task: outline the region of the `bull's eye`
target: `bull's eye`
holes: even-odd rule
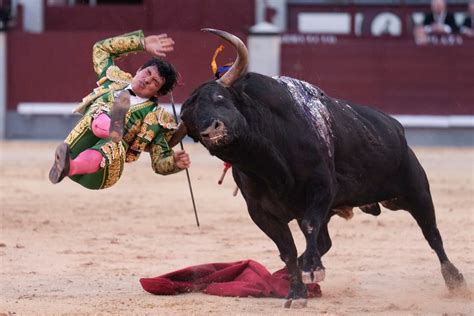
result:
[[[222,95],[216,95],[215,98],[216,101],[222,101],[224,98],[224,96]]]

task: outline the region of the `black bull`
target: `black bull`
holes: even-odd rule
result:
[[[446,285],[451,289],[465,284],[462,275],[447,257],[436,223],[434,208],[426,175],[415,155],[407,144],[401,124],[391,117],[373,108],[361,106],[327,96],[319,89],[306,83],[289,78],[276,79],[254,73],[246,73],[247,52],[242,42],[232,35],[221,31],[209,30],[231,42],[237,48],[238,56],[233,68],[219,80],[206,83],[198,88],[183,105],[181,116],[188,135],[205,146],[212,155],[232,164],[233,176],[246,202],[251,218],[264,233],[274,241],[290,273],[290,289],[286,306],[290,306],[293,299],[307,298],[304,283],[320,281],[324,276],[324,267],[320,258],[332,247],[327,225],[330,218],[339,211],[359,207],[366,212],[377,216],[380,212],[379,203],[391,210],[406,210],[414,217],[427,241],[439,258]],[[306,250],[299,258],[288,223],[295,218],[306,239]]]

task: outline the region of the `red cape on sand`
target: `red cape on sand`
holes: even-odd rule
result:
[[[189,292],[202,292],[208,294],[222,296],[247,297],[247,296],[258,297],[272,297],[283,298],[287,296],[289,289],[288,273],[284,268],[272,274],[261,264],[252,260],[241,261],[228,263],[212,263],[193,266],[152,278],[141,278],[140,282],[144,290],[152,294],[159,295],[174,295]],[[321,291],[318,284],[307,284],[308,297],[321,297]]]

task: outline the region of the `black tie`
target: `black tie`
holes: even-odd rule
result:
[[[132,91],[134,90],[131,89],[126,89],[129,91],[130,95],[135,96],[137,95]]]

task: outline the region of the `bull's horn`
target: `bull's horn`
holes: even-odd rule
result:
[[[183,122],[181,122],[178,127],[176,131],[173,134],[171,138],[168,142],[169,147],[172,148],[182,141],[182,139],[186,136],[187,132],[186,128]]]
[[[209,28],[205,28],[201,31],[209,32],[217,35],[229,42],[233,45],[237,52],[237,56],[235,61],[231,67],[221,78],[217,80],[218,83],[226,87],[230,87],[244,72],[245,74],[248,64],[248,52],[246,47],[244,43],[236,36],[231,34],[224,31]]]

